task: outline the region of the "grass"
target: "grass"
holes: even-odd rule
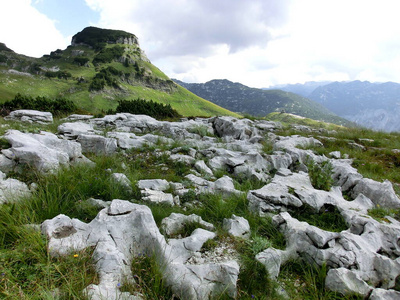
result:
[[[89,92],[90,81],[100,69],[111,66],[122,72],[131,74],[135,73],[133,66],[126,66],[122,63],[115,61],[104,63],[97,67],[90,63],[88,67],[81,67],[73,62],[72,50],[83,50],[85,57],[92,59],[96,54],[93,49],[83,46],[69,47],[61,53],[62,57],[58,60],[42,58],[23,58],[15,54],[21,70],[25,67],[36,63],[43,67],[50,68],[56,66],[62,70],[71,73],[72,77],[68,79],[47,78],[37,75],[27,76],[0,72],[0,103],[10,100],[18,93],[34,97],[43,96],[50,98],[62,97],[73,101],[79,108],[82,113],[88,113],[97,114],[117,107],[117,99],[124,99],[129,100],[141,98],[164,104],[169,104],[183,116],[204,116],[227,115],[239,117],[239,115],[229,111],[197,96],[183,88],[171,82],[167,76],[150,63],[139,59],[136,45],[126,46],[126,54],[136,58],[141,68],[146,69],[147,76],[155,88],[147,87],[146,83],[135,79],[132,75],[130,80],[118,79],[119,88],[109,88],[96,92]],[[172,87],[170,91],[165,91],[161,88],[157,88],[157,82],[167,82]],[[4,66],[0,66],[0,69],[9,70]],[[108,49],[116,45],[107,45]],[[85,80],[79,83],[80,78]],[[12,67],[18,69],[18,65]]]
[[[85,204],[85,200],[91,197],[108,201],[118,198],[140,203],[140,192],[136,186],[137,180],[157,178],[175,182],[184,182],[183,178],[191,170],[190,166],[173,162],[160,152],[180,147],[183,152],[188,150],[181,142],[168,145],[159,144],[117,153],[111,156],[89,156],[96,166],[79,165],[61,169],[57,172],[46,176],[28,170],[18,177],[25,182],[35,182],[38,186],[31,199],[24,199],[18,203],[0,205],[0,299],[55,299],[58,294],[60,299],[86,299],[81,290],[91,283],[97,283],[98,279],[91,262],[91,249],[57,258],[49,257],[46,239],[29,224],[38,224],[61,213],[88,223],[98,214],[98,209]],[[212,249],[228,239],[238,254],[241,266],[238,283],[238,299],[282,299],[279,290],[283,288],[291,299],[360,299],[352,296],[345,297],[325,289],[324,282],[327,270],[325,266],[317,268],[298,261],[287,262],[282,268],[277,282],[270,281],[264,266],[255,260],[255,255],[269,247],[285,250],[286,244],[284,236],[273,224],[271,218],[254,215],[248,211],[248,201],[246,196],[227,196],[212,194],[197,195],[191,192],[181,198],[182,202],[200,201],[200,205],[186,208],[149,204],[158,227],[162,219],[174,212],[189,214],[194,213],[216,226],[217,237],[203,245],[202,252]],[[366,151],[356,151],[340,140],[325,143],[324,148],[315,148],[314,151],[325,154],[337,149],[338,145],[359,163],[372,164],[368,167],[380,180],[389,175],[389,165],[396,174],[396,158],[390,149],[400,148],[399,136],[395,135],[377,134],[355,128],[343,133],[336,127],[337,132],[325,135],[349,139],[367,145],[361,138],[374,137],[374,142],[369,143]],[[142,256],[134,259],[131,268],[137,283],[122,283],[122,291],[141,293],[148,299],[171,299],[175,297],[162,280],[162,269],[152,256]],[[307,207],[291,212],[292,216],[325,230],[340,231],[348,229],[339,212],[332,207],[326,207],[318,213]],[[223,218],[230,218],[233,214],[244,217],[250,223],[251,233],[249,240],[230,237],[222,229]],[[110,181],[111,172],[125,173],[132,183],[132,192],[122,189]],[[233,179],[236,188],[244,192],[262,187],[263,183],[238,177]],[[369,211],[370,215],[384,223],[387,215],[399,219],[400,211],[377,208]],[[7,130],[6,124],[27,132],[37,132],[41,127],[1,121],[1,130]],[[181,234],[188,237],[199,224],[188,224]],[[56,132],[56,125],[45,126],[45,130]],[[271,144],[265,143],[264,150],[267,154],[271,151]],[[377,150],[370,147],[389,147],[390,150]],[[231,174],[220,170],[217,177]],[[371,167],[382,162],[382,170]],[[8,148],[7,142],[1,141],[1,148]],[[319,178],[325,169],[316,169]],[[204,134],[204,128],[197,128],[197,133]],[[224,294],[217,299],[227,298]],[[327,168],[326,177],[331,173]]]
[[[326,123],[321,124],[315,121],[308,119],[298,119],[286,114],[282,114],[287,122],[281,131],[276,132],[277,135],[283,135],[283,136],[296,134],[306,136],[312,136],[323,142],[324,147],[307,147],[319,155],[325,155],[329,157],[329,152],[340,150],[342,154],[348,154],[349,158],[353,159],[353,165],[363,176],[380,182],[386,179],[394,183],[395,192],[400,193],[400,172],[397,171],[400,164],[400,154],[392,150],[400,149],[400,133],[385,133],[357,127],[348,128]],[[326,128],[327,132],[319,132],[306,133],[293,130],[290,125],[297,124],[303,124],[315,129]],[[355,149],[348,144],[354,142],[364,146],[366,150]],[[274,121],[274,115],[270,118]]]
[[[328,271],[326,265],[319,267],[308,264],[300,260],[294,260],[287,262],[282,266],[278,281],[282,283],[282,286],[289,296],[290,299],[297,300],[301,300],[305,299],[312,300],[359,300],[363,299],[363,297],[350,295],[346,296],[330,291],[325,288],[325,280],[327,272]]]

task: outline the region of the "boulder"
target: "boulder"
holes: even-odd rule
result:
[[[207,166],[203,160],[199,160],[201,161],[196,161],[196,163],[194,165],[195,169],[199,172],[203,174],[210,175],[208,176],[213,176],[213,173],[211,169]]]
[[[49,238],[48,247],[51,256],[64,255],[90,247],[94,247],[93,258],[99,278],[99,283],[89,285],[85,290],[90,299],[120,299],[127,296],[120,291],[118,283],[123,281],[134,282],[130,267],[133,259],[140,255],[156,256],[156,262],[163,270],[163,277],[165,282],[179,298],[196,300],[212,298],[224,293],[233,298],[236,296],[236,286],[239,270],[239,264],[235,261],[229,261],[222,263],[188,264],[188,259],[200,251],[203,244],[209,239],[215,237],[214,233],[201,229],[196,229],[189,237],[182,239],[171,239],[167,242],[158,229],[151,212],[147,206],[135,204],[120,200],[113,200],[109,208],[102,209],[95,219],[87,224],[63,215],[58,216],[42,223],[41,230]]]
[[[371,199],[374,204],[382,207],[391,208],[400,208],[400,200],[397,196],[390,181],[386,180],[382,183],[366,178],[362,178],[364,179],[359,180],[353,189],[351,194],[354,198],[360,194],[362,194]]]
[[[233,214],[231,218],[230,219],[226,219],[226,217],[223,221],[223,229],[233,236],[248,239],[250,236],[251,232],[249,223],[245,218],[237,216]]]
[[[49,112],[43,112],[35,110],[16,110],[14,111],[13,111],[7,116],[3,119],[9,120],[20,121],[24,122],[35,123],[44,124],[53,123],[53,117],[51,113]]]
[[[325,282],[325,286],[330,290],[344,295],[355,294],[360,295],[364,297],[368,296],[372,289],[368,284],[359,277],[356,273],[344,268],[340,268],[336,269],[330,269],[327,274]]]
[[[175,204],[174,202],[174,198],[172,194],[161,192],[163,191],[149,189],[145,188],[144,190],[141,190],[142,200],[154,204],[165,204],[173,206]]]
[[[31,196],[31,192],[29,188],[25,183],[20,181],[16,179],[10,178],[5,179],[5,174],[0,171],[0,204],[7,203],[15,202],[23,198],[26,198]]]
[[[254,136],[259,135],[257,128],[254,127],[254,123],[247,119],[237,119],[232,117],[224,116],[220,116],[222,117],[217,117],[212,120],[213,127],[217,135],[221,137],[232,137],[233,139],[244,140],[249,139]]]
[[[94,153],[98,155],[109,155],[113,154],[117,151],[117,147],[118,148],[116,139],[112,138],[107,138],[102,136],[96,135],[95,135],[82,134],[78,136],[77,141],[81,144],[82,150],[85,153]]]
[[[161,230],[168,236],[175,235],[183,229],[186,224],[195,223],[200,225],[204,228],[210,231],[215,231],[215,226],[209,222],[205,222],[201,217],[194,214],[189,215],[185,215],[178,213],[173,213],[168,217],[164,218],[161,223]]]
[[[23,133],[17,130],[8,130],[4,136],[4,137],[11,145],[7,152],[12,154],[13,160],[19,163],[16,165],[23,165],[32,166],[39,171],[44,173],[53,171],[57,169],[61,166],[76,162],[89,162],[82,154],[81,145],[77,142],[60,139],[54,134],[47,132],[42,132],[39,134]]]
[[[137,184],[139,189],[149,189],[159,191],[163,191],[167,190],[170,186],[168,182],[164,179],[148,179],[146,180],[139,180]]]
[[[110,178],[111,178],[112,181],[121,187],[129,192],[132,192],[132,188],[130,180],[129,180],[125,174],[121,173],[113,173]]]
[[[92,124],[85,123],[81,122],[73,122],[71,123],[64,123],[60,125],[59,125],[57,129],[59,133],[65,136],[69,139],[75,139],[81,134],[95,134],[95,132]]]

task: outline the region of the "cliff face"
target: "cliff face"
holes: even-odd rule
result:
[[[119,30],[115,30],[103,29],[95,27],[87,27],[72,37],[71,46],[86,45],[95,48],[97,48],[105,44],[118,44],[139,45],[137,37],[133,34],[123,31]]]

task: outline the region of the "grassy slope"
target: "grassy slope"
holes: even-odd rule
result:
[[[93,49],[82,46],[69,47],[62,52],[62,57],[56,60],[43,58],[37,59],[25,57],[15,54],[14,60],[26,60],[21,64],[28,65],[35,62],[44,67],[50,68],[55,66],[72,74],[69,80],[53,78],[51,79],[37,75],[27,76],[5,73],[11,66],[0,65],[0,103],[11,99],[18,93],[25,95],[55,97],[64,97],[75,102],[82,112],[96,113],[110,109],[114,109],[117,105],[117,99],[131,99],[142,98],[171,105],[175,109],[184,116],[204,116],[225,115],[238,116],[238,115],[199,97],[177,85],[173,90],[169,92],[147,87],[142,82],[129,82],[119,81],[119,90],[108,87],[101,91],[89,92],[90,79],[102,68],[112,67],[124,73],[132,73],[132,66],[127,66],[115,61],[95,66],[91,63],[84,68],[73,63],[74,56],[70,53],[74,50],[85,50],[84,56],[91,58],[96,54]],[[138,59],[139,65],[146,70],[147,76],[165,81],[170,79],[163,72],[149,62]],[[132,57],[138,57],[138,48],[134,46],[126,46],[126,54]],[[79,77],[85,78],[87,82],[81,83],[76,82]]]

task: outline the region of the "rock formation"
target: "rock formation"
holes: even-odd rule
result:
[[[285,236],[287,249],[268,248],[256,255],[255,259],[264,264],[271,278],[277,278],[281,265],[290,259],[296,258],[320,266],[326,265],[329,270],[326,279],[326,287],[342,294],[354,293],[370,299],[394,299],[400,295],[394,289],[400,277],[400,222],[388,216],[382,223],[367,215],[369,209],[376,207],[400,208],[400,201],[389,181],[381,183],[365,178],[352,167],[350,159],[341,159],[340,153],[334,153],[335,159],[317,155],[304,147],[323,145],[320,140],[295,135],[286,137],[278,136],[272,132],[281,125],[264,121],[239,120],[231,117],[219,117],[171,122],[159,121],[147,116],[123,113],[99,118],[74,117],[58,127],[58,135],[47,132],[36,134],[10,130],[3,136],[10,144],[10,148],[1,150],[0,170],[7,172],[29,165],[44,173],[53,171],[72,163],[91,163],[82,153],[92,153],[108,155],[129,149],[164,144],[172,145],[176,141],[185,141],[185,155],[180,147],[163,152],[173,161],[179,161],[192,167],[192,173],[185,176],[183,182],[169,182],[161,179],[141,180],[135,183],[141,194],[143,203],[167,203],[172,206],[182,205],[179,200],[190,192],[195,194],[216,193],[226,196],[247,197],[249,211],[261,216],[271,216],[275,225]],[[104,207],[93,221],[86,223],[61,215],[42,223],[41,230],[48,238],[50,255],[62,255],[94,246],[93,258],[100,281],[98,285],[91,284],[85,290],[90,299],[140,299],[140,295],[131,295],[119,291],[118,284],[123,280],[134,280],[129,265],[139,255],[152,255],[163,270],[163,279],[181,299],[205,299],[225,293],[232,297],[236,296],[236,284],[240,268],[240,260],[230,257],[226,261],[199,260],[201,248],[205,242],[215,237],[215,225],[204,221],[199,216],[174,214],[163,220],[160,233],[148,206],[115,199],[108,205],[93,199],[96,204]],[[336,209],[348,228],[339,232],[327,231],[294,218],[292,213],[301,208],[306,208],[315,213]],[[307,168],[308,160],[317,164],[328,163],[332,165],[334,186],[328,191],[313,188]],[[233,215],[223,221],[223,229],[236,238],[249,238],[251,229],[246,219]],[[246,194],[235,188],[232,178],[237,177],[251,179],[263,184],[262,188],[251,190]],[[123,173],[114,173],[110,176],[114,182],[126,190],[133,185]],[[188,223],[195,223],[200,227],[184,238],[172,238]],[[267,140],[273,144],[272,154],[264,154],[260,141]],[[215,136],[197,134],[199,126]],[[229,174],[216,179],[218,170],[224,170]],[[194,198],[181,206],[199,205]],[[343,199],[343,190],[350,196],[350,200]],[[21,190],[28,193],[28,188],[21,186]],[[107,130],[106,138],[101,132]]]

